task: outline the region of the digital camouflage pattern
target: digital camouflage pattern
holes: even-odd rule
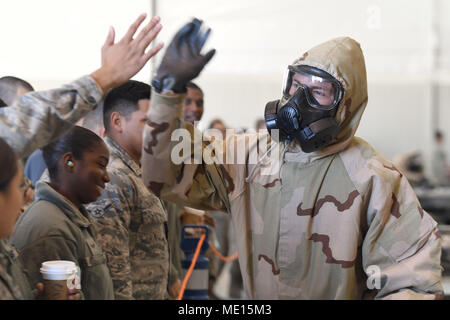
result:
[[[36,149],[44,146],[52,140],[65,133],[80,119],[96,106],[102,97],[103,93],[91,76],[85,76],[61,88],[38,92],[30,92],[21,97],[12,106],[0,108],[0,135],[15,151],[20,158],[26,157]],[[34,295],[23,273],[23,267],[19,260],[11,257],[17,256],[17,252],[4,240],[0,240],[0,299],[32,299]]]
[[[98,231],[98,240],[106,254],[114,285],[115,299],[168,299],[169,255],[166,231],[167,225],[167,215],[159,199],[143,185],[141,169],[121,147],[110,138],[106,138],[105,142],[110,152],[110,160],[107,168],[110,179],[97,201],[87,205],[87,209],[94,221]]]
[[[270,147],[275,151],[277,146],[281,162],[261,151],[261,141],[248,134],[227,136],[224,152],[232,153],[237,142],[247,139],[246,160],[256,155],[258,162],[239,164],[192,164],[176,165],[170,161],[171,150],[179,141],[171,142],[171,132],[180,127],[185,127],[193,134],[193,127],[183,122],[181,103],[184,97],[169,92],[161,95],[153,91],[148,124],[144,130],[143,163],[144,182],[161,198],[202,209],[227,209],[231,214],[235,230],[241,271],[247,296],[252,299],[352,299],[373,298],[396,299],[433,299],[442,297],[440,256],[441,252],[440,237],[436,222],[422,209],[405,176],[366,143],[354,135],[368,100],[365,64],[360,45],[350,38],[337,38],[317,46],[300,56],[293,64],[313,66],[325,70],[339,80],[346,91],[336,116],[341,131],[332,144],[317,152],[303,153],[296,143],[289,144],[272,142]],[[374,265],[380,271],[378,289],[371,287],[378,282],[371,277]]]
[[[0,136],[7,141],[10,146],[14,149],[20,158],[28,156],[35,150],[42,147],[71,129],[73,125],[90,111],[94,109],[101,99],[103,95],[101,90],[91,76],[85,76],[59,89],[54,89],[46,91],[31,92],[21,96],[12,106],[0,108]]]
[[[19,256],[17,250],[9,244],[7,240],[3,239],[0,242],[0,300],[14,300],[33,299],[34,295],[37,294],[37,290],[32,290],[27,279],[24,274],[22,265],[18,259]]]
[[[15,264],[11,260],[10,252],[5,248],[5,241],[3,238],[0,242],[0,300],[6,300],[23,299],[22,292],[18,286],[17,281],[13,277],[12,269]]]
[[[184,254],[180,247],[181,239],[181,225],[180,214],[181,208],[177,204],[170,202],[163,202],[167,213],[168,223],[168,241],[170,257],[170,265],[169,282],[169,286],[173,285],[177,280],[183,281],[182,275],[183,273],[181,264]]]

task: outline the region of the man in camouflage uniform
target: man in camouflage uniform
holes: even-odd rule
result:
[[[167,290],[169,270],[169,256],[167,236],[167,215],[159,199],[149,191],[142,182],[140,163],[142,143],[142,134],[150,101],[151,87],[139,81],[130,81],[110,91],[105,98],[103,105],[104,111],[104,123],[106,134],[105,141],[110,152],[110,160],[107,168],[111,182],[107,184],[100,197],[94,202],[86,206],[89,213],[93,217],[98,230],[98,240],[107,256],[109,266],[114,286],[115,299],[167,299]]]
[[[324,71],[336,79],[344,89],[344,94],[334,116],[339,129],[337,136],[321,149],[306,153],[294,139],[290,142],[270,140],[269,148],[264,148],[266,136],[244,135],[229,136],[223,149],[225,153],[236,154],[234,147],[245,146],[245,163],[211,163],[207,153],[203,153],[203,163],[189,161],[193,155],[187,155],[183,164],[170,162],[171,150],[179,142],[171,142],[171,132],[184,126],[193,135],[194,129],[183,121],[181,109],[183,84],[197,75],[213,55],[213,50],[201,56],[200,51],[208,35],[199,33],[201,22],[194,20],[177,34],[167,50],[152,84],[154,89],[148,124],[144,130],[143,172],[146,185],[162,198],[203,209],[226,209],[231,215],[236,232],[239,260],[246,294],[251,299],[433,299],[442,297],[440,256],[441,252],[440,237],[436,222],[422,209],[405,176],[363,140],[354,136],[368,100],[366,73],[364,58],[359,44],[351,38],[336,38],[313,48],[294,61],[292,67],[310,66]],[[221,153],[222,148],[218,147],[215,154]],[[277,157],[269,156],[270,149]],[[191,68],[185,70],[188,61]],[[166,81],[169,74],[172,81]]]
[[[54,139],[64,134],[79,120],[90,111],[94,109],[101,99],[104,93],[128,80],[144,67],[147,61],[161,49],[162,43],[145,53],[145,51],[161,29],[159,17],[155,17],[134,39],[133,36],[146,17],[144,13],[132,24],[123,38],[118,42],[114,43],[114,29],[110,30],[106,41],[102,48],[102,66],[94,72],[58,89],[40,92],[34,92],[23,95],[11,105],[0,109],[0,135],[15,151],[19,158],[26,157],[36,149],[44,146]],[[0,239],[0,299],[29,299],[35,296],[26,290],[29,286],[22,272],[17,272],[23,269],[17,257],[17,253],[5,239]]]

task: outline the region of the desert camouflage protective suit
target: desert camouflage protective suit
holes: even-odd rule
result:
[[[193,134],[195,129],[183,122],[181,106],[184,96],[171,93],[158,94],[154,91],[148,115],[149,120],[144,132],[143,171],[145,184],[164,199],[203,209],[225,209],[231,213],[236,233],[240,266],[247,296],[252,299],[360,299],[364,298],[431,299],[442,297],[440,256],[441,252],[440,237],[436,222],[422,209],[405,176],[363,140],[354,136],[368,100],[365,62],[359,43],[349,38],[336,38],[313,48],[293,62],[297,65],[305,64],[325,70],[339,80],[346,91],[335,116],[341,129],[334,142],[320,151],[305,154],[295,142],[291,144],[271,142],[270,148],[279,154],[281,161],[262,151],[262,141],[249,134],[228,136],[224,148],[225,153],[237,154],[239,143],[246,141],[245,164],[208,164],[208,152],[204,153],[202,164],[176,165],[170,161],[171,149],[179,144],[178,139],[171,141],[171,134],[176,128],[185,127]],[[219,156],[223,149],[219,147],[215,149]],[[203,142],[204,149],[209,142]]]

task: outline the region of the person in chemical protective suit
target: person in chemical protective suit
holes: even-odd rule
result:
[[[227,211],[231,216],[236,232],[239,260],[246,294],[249,299],[434,299],[443,297],[440,260],[441,242],[437,224],[422,208],[405,176],[365,141],[354,136],[368,100],[365,62],[359,43],[348,37],[336,38],[319,45],[301,55],[289,66],[282,99],[266,105],[265,118],[270,138],[266,135],[244,134],[227,136],[222,145],[211,146],[211,141],[195,142],[195,128],[183,121],[182,103],[186,90],[184,85],[199,74],[215,53],[214,49],[204,54],[200,52],[211,30],[202,31],[202,21],[195,19],[178,32],[167,49],[153,81],[152,101],[144,134],[143,153],[143,175],[146,185],[160,198],[201,209]],[[193,144],[178,140],[186,131],[194,137]],[[239,161],[240,152],[244,152],[244,161]]]

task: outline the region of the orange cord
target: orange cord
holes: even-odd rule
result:
[[[198,243],[190,266],[184,278],[177,300],[181,300],[184,294],[184,292],[186,288],[187,283],[192,273],[199,255],[200,253],[201,247],[206,237],[206,234],[203,234],[200,239]]]
[[[237,259],[238,258],[238,254],[236,250],[232,256],[226,257],[225,257],[216,249],[212,243],[211,241],[210,244],[209,243],[211,249],[221,260],[226,262],[227,261],[233,261]]]

